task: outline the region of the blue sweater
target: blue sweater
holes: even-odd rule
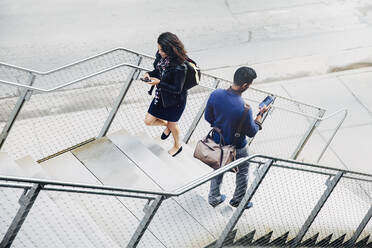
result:
[[[232,144],[234,140],[234,135],[237,129],[244,112],[244,101],[241,96],[231,90],[217,89],[210,96],[208,100],[205,112],[205,119],[210,123],[212,127],[216,127],[221,129],[225,144]],[[246,119],[244,121],[242,129],[240,138],[237,138],[236,145],[237,149],[243,148],[247,143],[246,136],[250,137],[254,137],[258,131],[259,127],[254,121],[251,108],[249,108]],[[215,142],[219,143],[219,137],[218,133],[214,132],[213,138]]]

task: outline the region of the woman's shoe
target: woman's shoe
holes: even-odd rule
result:
[[[168,135],[167,135],[163,132],[161,136],[161,139],[164,140],[168,138],[171,133],[170,129]],[[164,131],[165,131],[165,130],[164,129]]]
[[[182,150],[183,149],[182,146],[181,146],[176,153],[175,153],[171,156],[174,157],[179,154]]]

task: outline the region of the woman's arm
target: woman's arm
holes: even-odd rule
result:
[[[167,91],[174,94],[179,94],[182,92],[186,77],[187,69],[186,65],[182,64],[183,65],[178,65],[173,69],[166,73],[169,75],[164,75],[161,79],[159,85],[159,87],[163,90]]]
[[[151,77],[160,78],[160,73],[158,69],[157,70],[157,65],[159,61],[161,58],[161,57],[158,51],[157,52],[155,56],[155,59],[153,63],[154,70],[153,71],[149,71],[148,74]]]

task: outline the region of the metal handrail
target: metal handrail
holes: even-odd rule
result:
[[[149,69],[143,67],[137,66],[127,63],[122,63],[100,71],[95,73],[90,74],[86,76],[80,78],[58,86],[53,88],[47,89],[40,88],[26,85],[24,85],[17,83],[10,82],[8,81],[0,80],[0,83],[16,87],[18,87],[26,89],[33,90],[41,92],[52,92],[61,89],[79,82],[87,79],[104,73],[118,68],[126,66],[129,67],[139,69],[146,71],[149,71]]]
[[[134,65],[127,63],[122,63],[117,65],[116,65],[98,72],[90,74],[86,76],[80,78],[58,86],[53,88],[47,89],[20,84],[2,80],[0,80],[0,84],[4,84],[9,85],[14,87],[18,87],[26,89],[38,91],[47,93],[48,92],[52,92],[61,89],[79,82],[90,78],[107,72],[125,66],[146,71],[151,71],[147,68],[146,68]],[[341,111],[345,111],[342,109],[337,111],[329,116],[322,118],[312,115],[297,111],[291,110],[281,107],[274,105],[272,105],[272,107],[301,115],[315,119],[320,120],[322,120],[327,119]],[[203,85],[200,85],[201,87],[206,88],[212,90],[214,90],[214,88]],[[300,102],[288,98],[289,101],[290,100],[297,103],[300,103]],[[275,96],[280,98],[284,98],[284,97],[276,95]],[[248,99],[255,102],[259,102],[257,101],[252,99]],[[275,94],[273,94],[266,92],[265,93],[273,95]],[[260,91],[263,92],[265,91]],[[311,106],[314,107],[316,106]]]
[[[17,66],[1,62],[0,61],[0,65],[2,65],[20,70],[38,75],[44,76],[67,68],[81,63],[98,57],[112,52],[119,51],[124,51],[128,52],[144,57],[151,59],[154,59],[155,57],[145,54],[134,51],[133,50],[121,47],[118,47],[87,58],[83,59],[77,61],[61,67],[48,71],[43,72],[35,70]],[[324,110],[323,108],[296,100],[282,96],[277,95],[254,87],[250,87],[252,90],[266,94],[275,96],[280,98],[298,103],[307,106],[319,109],[320,110]],[[203,72],[202,74],[209,77],[227,82],[232,84],[232,82],[217,76],[216,76]],[[22,84],[12,83],[12,82],[0,80],[0,83],[22,87]],[[37,88],[39,92],[40,91],[48,92],[48,90]],[[150,71],[150,69],[144,68],[145,70]],[[59,89],[59,86],[55,87]],[[130,65],[132,64],[127,64]],[[64,85],[67,83],[63,84]],[[31,89],[33,88],[28,88]]]
[[[133,53],[137,55],[138,55],[154,59],[154,57],[136,52],[132,50],[125,48],[118,47],[98,54],[93,56],[88,57],[84,59],[79,60],[66,65],[52,70],[41,72],[43,71],[39,71],[32,69],[30,69],[14,65],[2,62],[0,62],[0,65],[3,65],[12,68],[20,70],[38,75],[40,75],[44,76],[67,68],[81,63],[110,53],[113,52],[121,50]]]
[[[0,83],[9,85],[14,87],[25,88],[23,89],[33,90],[46,93],[56,91],[79,82],[99,75],[113,70],[122,67],[129,67],[146,71],[150,69],[139,66],[134,65],[127,63],[122,63],[117,65],[116,65],[98,72],[89,74],[89,75],[74,80],[50,89],[45,89],[37,87],[20,84],[2,80],[0,80]],[[293,110],[287,109],[283,107],[272,105],[272,108],[275,108],[287,111],[293,113],[312,118],[313,119],[321,121],[326,120],[336,115],[341,112],[344,112],[344,116],[340,121],[337,126],[330,138],[326,142],[326,144],[317,160],[318,163],[322,157],[329,146],[334,137],[346,118],[348,113],[347,109],[341,109],[324,117],[316,116]],[[101,55],[106,53],[102,53],[102,54],[91,57],[74,63],[69,65],[71,66]],[[64,68],[69,67],[67,66],[59,68],[52,71],[47,72],[43,73],[45,74],[51,73]],[[202,85],[199,86],[209,89],[214,91],[214,88]],[[288,99],[294,102],[298,103],[300,102],[290,99]],[[248,99],[251,101],[258,102],[258,101],[252,99]],[[119,49],[115,49],[107,52],[108,53]],[[276,97],[284,98],[280,96]],[[265,91],[257,90],[263,92]],[[266,94],[271,94],[270,92]]]
[[[4,181],[26,183],[49,185],[56,186],[98,190],[107,191],[111,191],[133,193],[141,194],[158,195],[169,197],[174,197],[179,196],[207,182],[213,178],[222,174],[236,167],[245,162],[260,163],[254,160],[255,158],[268,159],[274,160],[276,162],[282,162],[310,167],[335,171],[363,176],[372,177],[372,174],[368,174],[324,166],[317,164],[309,163],[293,160],[280,158],[258,154],[239,159],[217,170],[211,172],[191,182],[172,191],[159,191],[141,190],[130,188],[126,188],[107,186],[102,185],[102,186],[95,185],[66,182],[54,180],[47,180],[26,178],[16,177],[0,176],[0,180]],[[57,188],[52,188],[44,187],[43,190],[49,190],[86,193],[88,192],[94,194],[94,191],[85,191],[74,189],[66,189],[62,190]],[[145,196],[141,196],[141,198],[149,198],[153,199],[153,197]],[[364,179],[358,179],[360,180],[370,182],[370,180]],[[307,170],[307,172],[314,172],[315,174],[316,171]],[[25,185],[24,187],[18,186],[23,188],[30,187]],[[6,185],[0,183],[0,187]],[[133,195],[129,195],[129,197],[137,197]],[[110,193],[113,195],[118,195],[115,193]]]

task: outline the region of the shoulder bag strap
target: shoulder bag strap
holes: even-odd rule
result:
[[[240,120],[238,128],[235,133],[234,135],[234,139],[233,144],[235,147],[238,138],[241,136],[241,133],[243,125],[248,113],[248,111],[250,107],[248,104],[245,104],[244,107],[244,112],[242,118]]]

